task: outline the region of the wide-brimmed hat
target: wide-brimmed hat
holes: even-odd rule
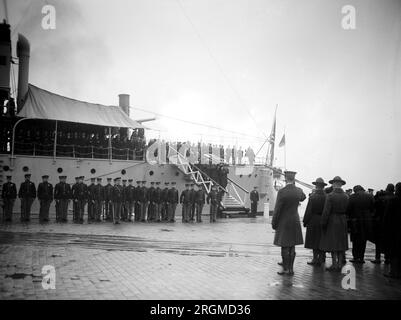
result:
[[[340,176],[336,176],[331,180],[330,179],[329,183],[332,184],[335,182],[341,182],[343,185],[347,183],[343,180],[342,180]]]
[[[311,183],[314,185],[321,185],[325,186],[327,185],[321,177],[320,177],[316,179],[317,180]]]

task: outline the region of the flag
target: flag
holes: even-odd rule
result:
[[[279,147],[283,147],[285,144],[285,134],[284,134],[279,144]]]

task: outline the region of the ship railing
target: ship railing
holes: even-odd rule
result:
[[[121,160],[136,160],[140,161],[144,159],[144,153],[143,149],[139,150],[135,150],[128,148],[118,148],[112,147],[112,148],[88,145],[90,146],[56,144],[55,157],[89,158],[90,159],[109,159],[109,158]],[[27,143],[15,141],[15,154],[20,155],[43,156],[54,156],[54,144]]]

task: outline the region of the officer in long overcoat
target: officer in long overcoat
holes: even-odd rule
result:
[[[256,217],[257,212],[257,208],[259,199],[259,194],[257,188],[257,186],[254,186],[254,190],[250,193],[251,209],[250,216],[252,217]]]
[[[312,249],[313,251],[313,257],[312,261],[306,263],[310,265],[315,265],[319,266],[324,262],[325,258],[325,253],[320,250],[321,226],[321,218],[326,198],[326,194],[324,191],[324,187],[327,185],[322,178],[317,178],[312,184],[316,186],[315,190],[313,192],[309,197],[303,220],[303,223],[306,228],[305,243],[305,248]]]
[[[12,220],[13,208],[15,200],[17,196],[17,189],[15,184],[11,181],[12,177],[8,176],[6,177],[7,181],[2,187],[2,195],[3,203],[4,217],[7,222],[11,222]]]
[[[60,182],[55,185],[54,192],[54,198],[56,201],[56,222],[67,222],[68,207],[68,203],[69,201],[72,197],[72,193],[70,185],[66,183],[66,180],[67,176],[63,175],[64,176],[59,176]]]
[[[341,271],[342,257],[348,248],[348,240],[347,227],[346,212],[349,198],[341,187],[347,183],[338,176],[337,176],[328,182],[333,186],[333,191],[327,195],[321,221],[322,227],[322,233],[320,245],[320,250],[327,252],[331,252],[332,258],[332,266],[326,269],[329,271]]]
[[[38,185],[37,194],[38,199],[40,202],[40,207],[39,218],[40,222],[48,222],[49,220],[49,213],[50,205],[53,200],[53,186],[48,181],[49,176],[47,175],[43,175],[42,177],[43,181]]]
[[[283,271],[277,273],[280,275],[293,275],[293,266],[296,254],[295,251],[295,246],[298,245],[303,244],[303,239],[300,220],[298,212],[298,206],[300,202],[304,201],[306,197],[302,189],[295,186],[295,176],[296,172],[290,171],[285,171],[286,186],[278,191],[277,197],[272,220],[272,228],[275,230],[274,245],[281,247],[281,250]]]
[[[364,259],[366,244],[372,229],[372,220],[374,212],[374,199],[372,195],[366,192],[362,186],[358,185],[353,188],[354,193],[349,197],[349,201],[347,209],[347,214],[351,236],[351,240],[353,244],[352,251],[353,258],[349,262],[358,263],[365,263]]]
[[[21,184],[19,189],[18,196],[20,198],[21,202],[21,221],[24,222],[29,222],[30,220],[31,207],[35,199],[37,194],[36,192],[36,188],[34,183],[30,181],[31,175],[32,174],[25,174],[25,181]]]

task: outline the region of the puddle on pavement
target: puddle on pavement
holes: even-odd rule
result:
[[[22,273],[13,273],[15,274],[5,275],[5,278],[11,278],[15,280],[20,279],[25,279],[27,277],[38,278],[42,278],[42,276],[36,276],[32,274]]]
[[[173,230],[169,229],[161,229],[161,231],[168,232],[173,232]]]

